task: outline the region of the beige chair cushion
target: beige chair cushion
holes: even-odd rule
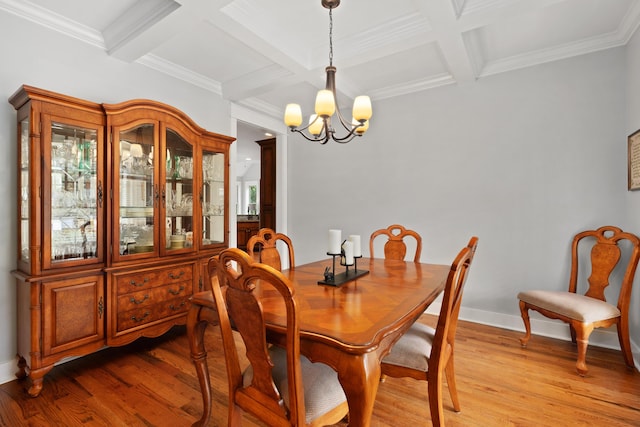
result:
[[[395,343],[390,352],[383,360],[382,363],[410,368],[422,372],[428,372],[428,364],[434,338],[435,334],[435,329],[421,323],[414,323],[408,331]]]
[[[530,304],[565,316],[569,318],[587,323],[619,317],[621,314],[618,308],[606,302],[579,294],[569,292],[555,291],[535,290],[520,292],[517,297],[520,300]]]
[[[305,357],[301,355],[301,368],[305,407],[305,419],[308,423],[325,414],[346,401],[346,397],[337,376],[337,372],[327,365],[322,363],[313,363]],[[270,356],[274,365],[272,372],[273,379],[286,405],[289,406],[288,381],[286,358],[286,352],[282,347],[272,346],[269,350]],[[250,365],[243,375],[243,383],[245,387],[250,384],[253,373]]]

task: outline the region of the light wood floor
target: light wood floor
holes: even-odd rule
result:
[[[461,321],[457,338],[456,357],[457,380],[462,413],[454,413],[445,386],[445,421],[448,426],[640,426],[640,373],[626,369],[619,351],[591,347],[588,352],[589,375],[583,378],[574,373],[575,353],[572,343],[534,336],[527,349],[522,349],[517,339],[519,333]],[[202,407],[197,381],[189,356],[188,344],[183,328],[176,328],[163,337],[152,340],[141,340],[129,346],[109,349],[56,367],[45,377],[44,389],[38,398],[29,398],[25,391],[26,381],[13,381],[0,386],[0,426],[188,426],[198,418]],[[372,426],[431,426],[425,382],[389,378],[380,385],[373,416]],[[210,372],[213,380],[214,414],[210,426],[226,426],[226,377],[217,329],[209,328],[207,333]],[[244,426],[260,425],[248,416]],[[424,316],[422,322],[433,323],[433,317]]]

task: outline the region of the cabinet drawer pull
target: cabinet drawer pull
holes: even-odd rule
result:
[[[139,283],[134,280],[130,280],[129,284],[136,287],[140,287],[143,286],[147,283],[149,282],[149,278],[144,278],[142,282],[140,283]]]
[[[172,279],[178,279],[182,277],[185,273],[184,271],[180,271],[177,275],[172,272],[171,272],[167,275]]]
[[[131,297],[129,301],[135,304],[140,304],[149,299],[149,295],[144,295],[144,296],[142,299],[138,300],[135,299],[135,297]]]
[[[181,309],[186,303],[186,301],[184,301],[177,306],[177,307],[172,304],[169,307],[170,309],[175,311]]]
[[[144,313],[143,316],[139,317],[139,318],[134,315],[135,316],[131,316],[131,320],[132,320],[135,322],[139,322],[143,320],[150,315],[150,312],[148,311]]]
[[[168,289],[168,292],[173,295],[178,295],[185,289],[184,285],[181,285],[178,290]]]

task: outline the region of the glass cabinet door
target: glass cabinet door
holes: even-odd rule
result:
[[[167,128],[166,133],[166,154],[165,185],[163,191],[163,198],[165,210],[165,221],[164,246],[166,251],[175,251],[187,249],[193,250],[194,219],[194,200],[193,196],[194,188],[194,149],[192,145],[174,130]]]
[[[51,135],[44,139],[51,141],[50,150],[45,150],[45,162],[50,173],[49,190],[50,210],[45,209],[45,221],[50,223],[50,237],[45,235],[45,252],[50,254],[51,266],[66,264],[83,260],[95,261],[99,258],[98,244],[99,216],[98,205],[102,203],[102,184],[98,177],[98,144],[99,132],[97,128],[90,128],[58,122],[53,119],[51,121],[45,120],[44,124],[50,129]],[[22,197],[29,198],[28,190]],[[46,175],[45,182],[49,179]]]
[[[119,181],[118,179],[116,210],[119,214],[119,223],[116,231],[118,244],[118,257],[131,255],[144,254],[148,255],[156,251],[157,240],[155,234],[155,213],[154,209],[158,195],[158,190],[155,178],[155,165],[157,161],[156,138],[156,123],[142,123],[126,129],[120,129],[117,133],[119,138],[118,151],[115,155],[117,162]]]
[[[31,202],[30,185],[30,172],[31,168],[30,159],[30,149],[29,130],[30,120],[27,118],[19,122],[20,154],[20,183],[19,181],[20,194],[18,202],[19,208],[20,227],[19,252],[18,257],[20,261],[29,264],[31,255],[30,252],[30,207]]]
[[[202,202],[202,246],[224,243],[225,238],[225,158],[224,154],[205,150],[202,156],[202,171],[203,177],[202,194],[201,198]]]

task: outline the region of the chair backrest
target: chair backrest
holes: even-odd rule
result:
[[[444,368],[441,364],[445,363],[453,352],[460,308],[464,288],[470,267],[474,257],[478,242],[478,238],[474,236],[470,240],[467,246],[461,250],[452,263],[443,294],[443,298],[429,361],[429,372],[438,372],[438,368]]]
[[[626,241],[631,245],[631,252],[628,258],[624,275],[621,283],[617,306],[624,315],[627,313],[636,269],[640,258],[640,239],[632,233],[624,232],[619,227],[609,226],[604,226],[594,230],[590,230],[579,233],[574,237],[572,245],[572,264],[569,288],[569,292],[576,293],[578,288],[579,256],[579,243],[589,236],[596,239],[591,249],[590,257],[591,265],[591,273],[588,279],[588,288],[585,295],[606,302],[605,289],[609,284],[611,274],[621,259],[621,242]]]
[[[374,242],[375,238],[381,235],[387,236],[388,239],[384,246],[384,254],[386,259],[391,259],[404,260],[407,251],[407,247],[404,241],[405,237],[411,237],[415,239],[416,243],[416,248],[414,258],[414,262],[419,262],[422,248],[422,238],[417,232],[407,229],[401,225],[395,224],[383,229],[377,230],[371,234],[369,243],[370,257],[374,259]]]
[[[285,243],[287,248],[289,260],[289,269],[294,268],[295,264],[293,244],[287,235],[281,233],[277,233],[273,230],[269,228],[261,228],[258,233],[250,238],[247,243],[247,253],[255,260],[261,263],[269,265],[277,270],[282,270],[281,259],[280,254],[276,246],[277,242],[281,241]]]
[[[221,252],[216,261],[214,257],[211,262],[217,262],[216,270],[218,281],[212,283],[214,299],[219,316],[229,383],[229,396],[233,398],[234,404],[251,413],[270,425],[305,425],[305,409],[301,375],[299,337],[299,317],[294,296],[294,287],[280,272],[267,265],[255,262],[248,254],[238,248],[230,248]],[[287,407],[272,378],[273,363],[269,355],[261,299],[267,297],[271,300],[281,299],[286,309],[286,348],[289,402]],[[246,354],[252,369],[252,379],[250,384],[244,385],[237,351],[230,321],[241,337],[246,348]],[[236,268],[230,268],[234,263]]]

